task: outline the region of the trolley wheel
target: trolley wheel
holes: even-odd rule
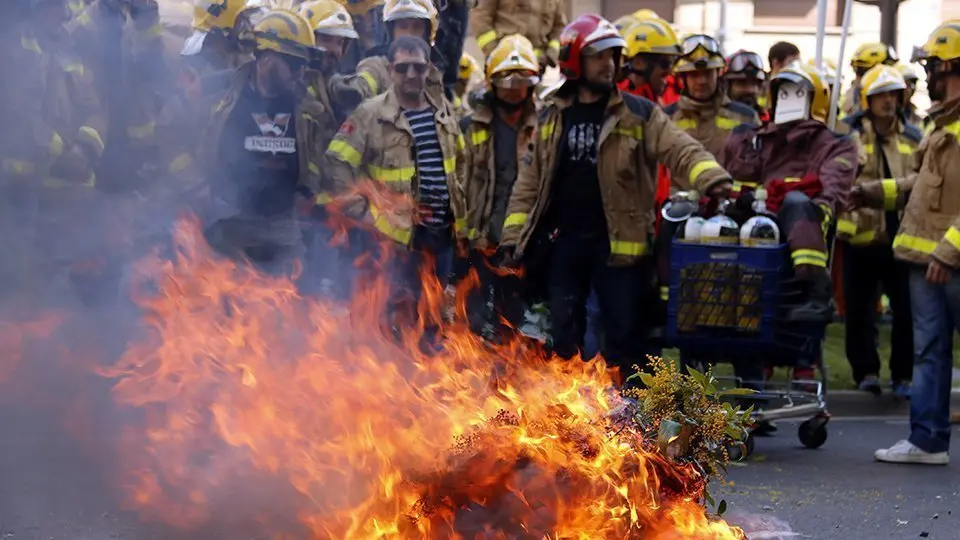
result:
[[[828,434],[825,422],[818,419],[810,419],[801,423],[798,429],[798,437],[800,441],[806,448],[815,449],[820,447],[826,442]]]

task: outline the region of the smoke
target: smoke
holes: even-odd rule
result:
[[[726,517],[727,521],[742,528],[747,537],[751,540],[788,540],[801,537],[800,533],[794,532],[788,523],[772,515],[754,514],[741,511],[731,511]]]

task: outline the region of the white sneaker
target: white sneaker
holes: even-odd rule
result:
[[[876,460],[883,462],[894,463],[916,464],[939,465],[947,465],[949,461],[949,457],[947,452],[940,452],[932,453],[924,451],[907,440],[901,440],[890,448],[877,450],[874,455]]]

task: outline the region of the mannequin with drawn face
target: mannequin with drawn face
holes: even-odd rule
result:
[[[774,123],[780,125],[810,118],[811,100],[810,92],[804,87],[792,82],[784,82],[777,88],[776,104],[774,114]]]

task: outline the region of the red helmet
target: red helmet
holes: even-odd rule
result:
[[[596,14],[584,14],[566,26],[560,36],[559,67],[562,74],[568,79],[575,80],[580,78],[582,73],[582,54],[595,54],[601,51],[612,48],[622,49],[626,47],[625,41],[611,22]]]

